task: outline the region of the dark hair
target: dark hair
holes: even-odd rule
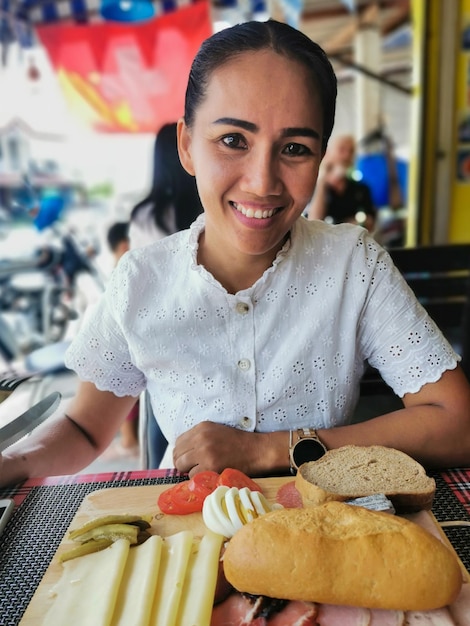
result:
[[[107,233],[107,241],[110,249],[113,253],[121,242],[129,239],[128,231],[129,231],[129,222],[115,222],[109,229]]]
[[[325,151],[333,127],[336,107],[337,81],[331,64],[323,49],[301,32],[286,24],[272,20],[264,22],[253,21],[242,23],[214,34],[203,42],[194,60],[190,71],[186,93],[184,118],[187,126],[191,127],[194,122],[196,110],[205,97],[208,84],[213,72],[232,58],[249,51],[257,51],[269,48],[275,52],[302,63],[308,70],[316,87],[319,89],[323,112],[323,129],[322,146]]]
[[[188,228],[191,224],[202,211],[202,207],[197,190],[195,179],[185,171],[180,161],[177,150],[177,140],[176,123],[171,123],[163,126],[158,133],[154,145],[153,178],[151,191],[148,196],[134,207],[131,214],[131,221],[135,219],[138,212],[145,206],[151,203],[153,216],[157,227],[166,234],[172,234],[174,230],[182,230]]]

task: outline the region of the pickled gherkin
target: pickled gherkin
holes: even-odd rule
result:
[[[94,528],[78,536],[75,540],[84,543],[93,540],[108,539],[113,542],[119,539],[127,539],[131,545],[137,544],[137,538],[139,531],[138,526],[131,524],[106,524]]]
[[[146,523],[146,528],[150,527],[151,515],[144,516],[125,514],[115,514],[113,515],[108,515],[92,519],[80,527],[69,532],[69,538],[74,540],[90,530],[104,525],[117,524],[136,524],[142,529],[142,523]]]
[[[128,541],[130,546],[139,545],[148,539],[152,535],[149,531],[152,515],[115,514],[107,515],[90,520],[79,527],[69,532],[69,538],[80,544],[60,554],[58,558],[61,563],[74,558],[99,551],[109,546],[113,543],[121,539]]]

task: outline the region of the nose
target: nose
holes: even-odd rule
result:
[[[259,148],[250,150],[249,156],[245,161],[245,167],[242,179],[241,187],[243,191],[261,197],[266,197],[272,195],[278,195],[282,192],[283,186],[280,169],[280,165],[278,161],[269,149],[263,149]]]

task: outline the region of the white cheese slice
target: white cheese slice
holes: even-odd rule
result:
[[[110,623],[116,601],[117,594],[124,570],[129,550],[129,542],[124,539],[120,539],[104,550],[67,561],[63,565],[63,574],[52,590],[54,601],[44,618],[43,626],[102,626]]]
[[[159,578],[150,619],[149,626],[175,626],[184,581],[189,560],[193,545],[193,533],[189,531],[182,531],[164,539],[162,549],[160,565]]]
[[[199,543],[195,545],[190,557],[179,610],[176,622],[176,626],[210,626],[212,612],[218,572],[218,564],[222,544],[224,537],[208,530]]]
[[[150,618],[153,600],[158,581],[163,541],[160,536],[156,535],[148,538],[143,544],[130,548],[116,603],[111,626],[147,626]]]

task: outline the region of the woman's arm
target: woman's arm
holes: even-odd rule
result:
[[[404,395],[404,408],[358,424],[331,429],[317,430],[318,434],[327,447],[337,447],[348,444],[365,445],[379,444],[400,449],[428,467],[451,467],[464,466],[470,464],[470,388],[461,368],[446,371],[437,382],[424,385],[418,393]]]
[[[67,413],[48,420],[25,438],[5,451],[1,460],[0,477],[0,486],[16,483],[31,477],[40,476],[72,474],[84,468],[103,452],[112,440],[137,399],[129,396],[120,398],[109,392],[100,391],[91,383],[81,383],[77,394],[67,409]]]
[[[384,445],[404,451],[427,467],[454,467],[470,465],[470,387],[460,367],[445,372],[437,382],[424,385],[420,391],[404,397],[404,408],[361,423],[328,429],[317,429],[318,436],[329,449],[351,444],[360,445]],[[202,422],[178,438],[174,450],[174,461],[177,469],[192,475],[207,469],[218,471],[228,466],[237,468],[252,476],[272,475],[289,472],[289,433],[285,431],[269,433],[253,433],[210,422]]]

